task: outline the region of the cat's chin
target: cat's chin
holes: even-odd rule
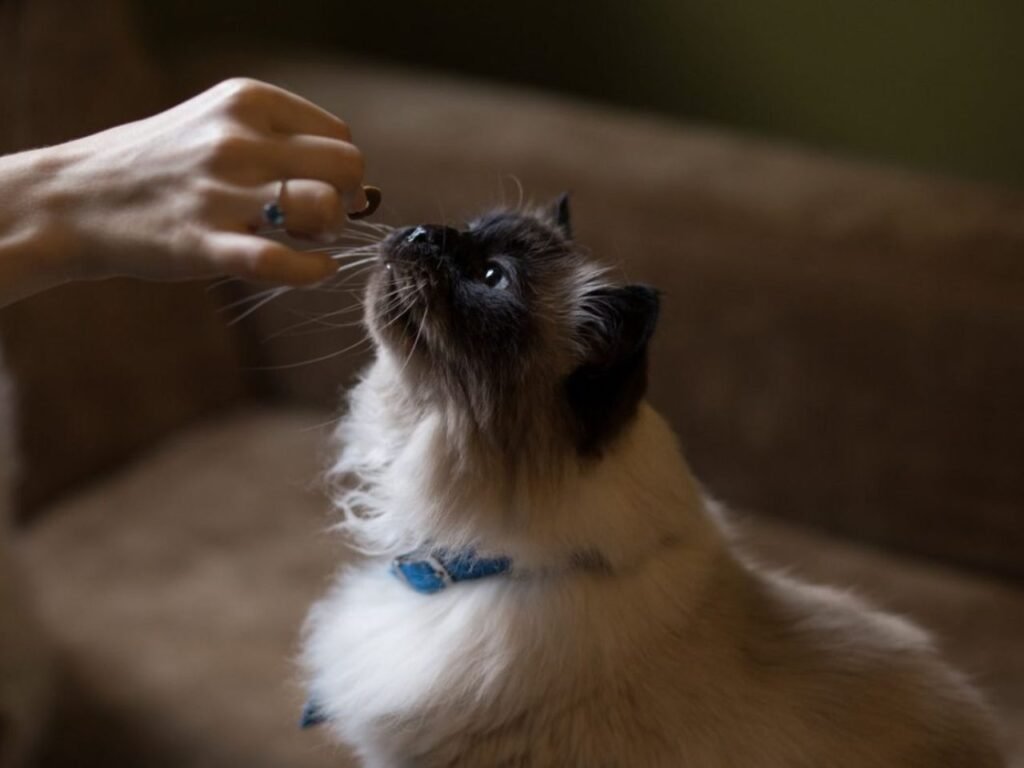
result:
[[[413,348],[422,317],[418,297],[414,296],[410,287],[404,287],[399,284],[397,270],[392,262],[382,261],[371,277],[366,294],[366,325],[377,343],[387,347],[394,353],[409,353]]]

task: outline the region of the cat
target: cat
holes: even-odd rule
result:
[[[15,449],[13,387],[4,367],[3,350],[0,346],[0,768],[15,768],[26,764],[45,722],[50,698],[50,653],[17,563],[14,551],[13,502],[13,488],[17,464]]]
[[[809,584],[756,566],[733,543],[727,524],[689,471],[668,425],[645,400],[648,350],[661,299],[649,286],[617,283],[574,242],[565,197],[548,209],[490,211],[462,229],[425,225],[396,231],[384,240],[367,286],[365,319],[376,357],[350,394],[347,413],[336,432],[340,452],[330,474],[343,529],[365,557],[341,571],[333,588],[309,613],[301,655],[310,696],[302,724],[323,723],[371,768],[630,766],[807,768],[994,768],[1002,765],[989,712],[978,693],[940,658],[926,633],[901,618],[883,613],[847,592]]]

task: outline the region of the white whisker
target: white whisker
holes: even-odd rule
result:
[[[419,325],[414,341],[406,358],[398,372],[400,374],[402,373],[414,354],[425,327],[428,316],[429,307],[424,307],[424,312]]]
[[[246,370],[251,371],[274,371],[285,370],[315,364],[341,355],[353,350],[370,341],[369,336],[365,336],[357,342],[342,349],[318,357],[303,361],[272,366],[263,366],[247,367]]]
[[[348,313],[363,307],[358,306],[348,307],[321,315],[305,315],[301,313],[295,313],[305,317],[302,321],[295,323],[277,331],[264,338],[264,343],[280,337],[293,337],[335,329],[343,329],[358,326],[363,323],[363,319],[342,323],[330,323],[327,318]],[[299,330],[312,325],[319,326],[309,331]]]
[[[273,298],[291,289],[290,287],[276,287],[273,288],[248,294],[234,301],[219,308],[219,312],[227,312],[238,307],[254,302],[260,301],[267,297]]]
[[[337,268],[335,274],[342,273],[349,270],[367,266],[367,265],[374,264],[377,260],[375,256],[373,256],[356,261],[347,263]]]
[[[292,289],[288,287],[274,289],[261,299],[234,318],[228,322],[229,326],[235,325],[243,319],[283,294]]]

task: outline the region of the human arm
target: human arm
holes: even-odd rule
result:
[[[63,144],[0,158],[0,305],[65,281],[128,275],[148,279],[189,279],[224,273],[255,280],[292,284],[314,283],[332,274],[335,264],[327,255],[301,252],[258,235],[264,203],[278,198],[282,180],[287,180],[282,202],[290,232],[323,239],[334,238],[344,226],[347,212],[363,210],[367,202],[362,189],[364,162],[344,122],[296,95],[256,80],[228,80],[158,115]]]

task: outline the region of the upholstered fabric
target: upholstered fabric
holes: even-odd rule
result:
[[[246,767],[339,768],[351,764],[316,731],[299,731],[298,722],[304,700],[293,658],[304,613],[346,556],[336,536],[325,531],[331,519],[326,501],[316,492],[318,471],[324,461],[323,426],[332,416],[322,412],[258,410],[237,412],[178,436],[137,465],[59,505],[32,530],[23,546],[48,624],[62,649],[65,677],[57,721],[48,739],[46,766],[143,768]],[[778,524],[756,523],[747,528],[746,545],[768,560],[813,578],[854,588],[934,629],[951,658],[974,675],[992,698],[1021,759],[1024,749],[1024,591],[921,562],[900,559]]]
[[[321,464],[319,424],[331,418],[325,413],[259,411],[237,413],[177,437],[123,473],[58,505],[30,531],[24,551],[50,632],[62,650],[63,684],[54,726],[44,739],[44,766],[144,767],[333,766],[334,751],[315,733],[299,733],[298,724],[304,697],[292,658],[302,619],[312,600],[325,589],[339,553],[338,541],[324,533],[329,520],[323,499],[313,491]]]

